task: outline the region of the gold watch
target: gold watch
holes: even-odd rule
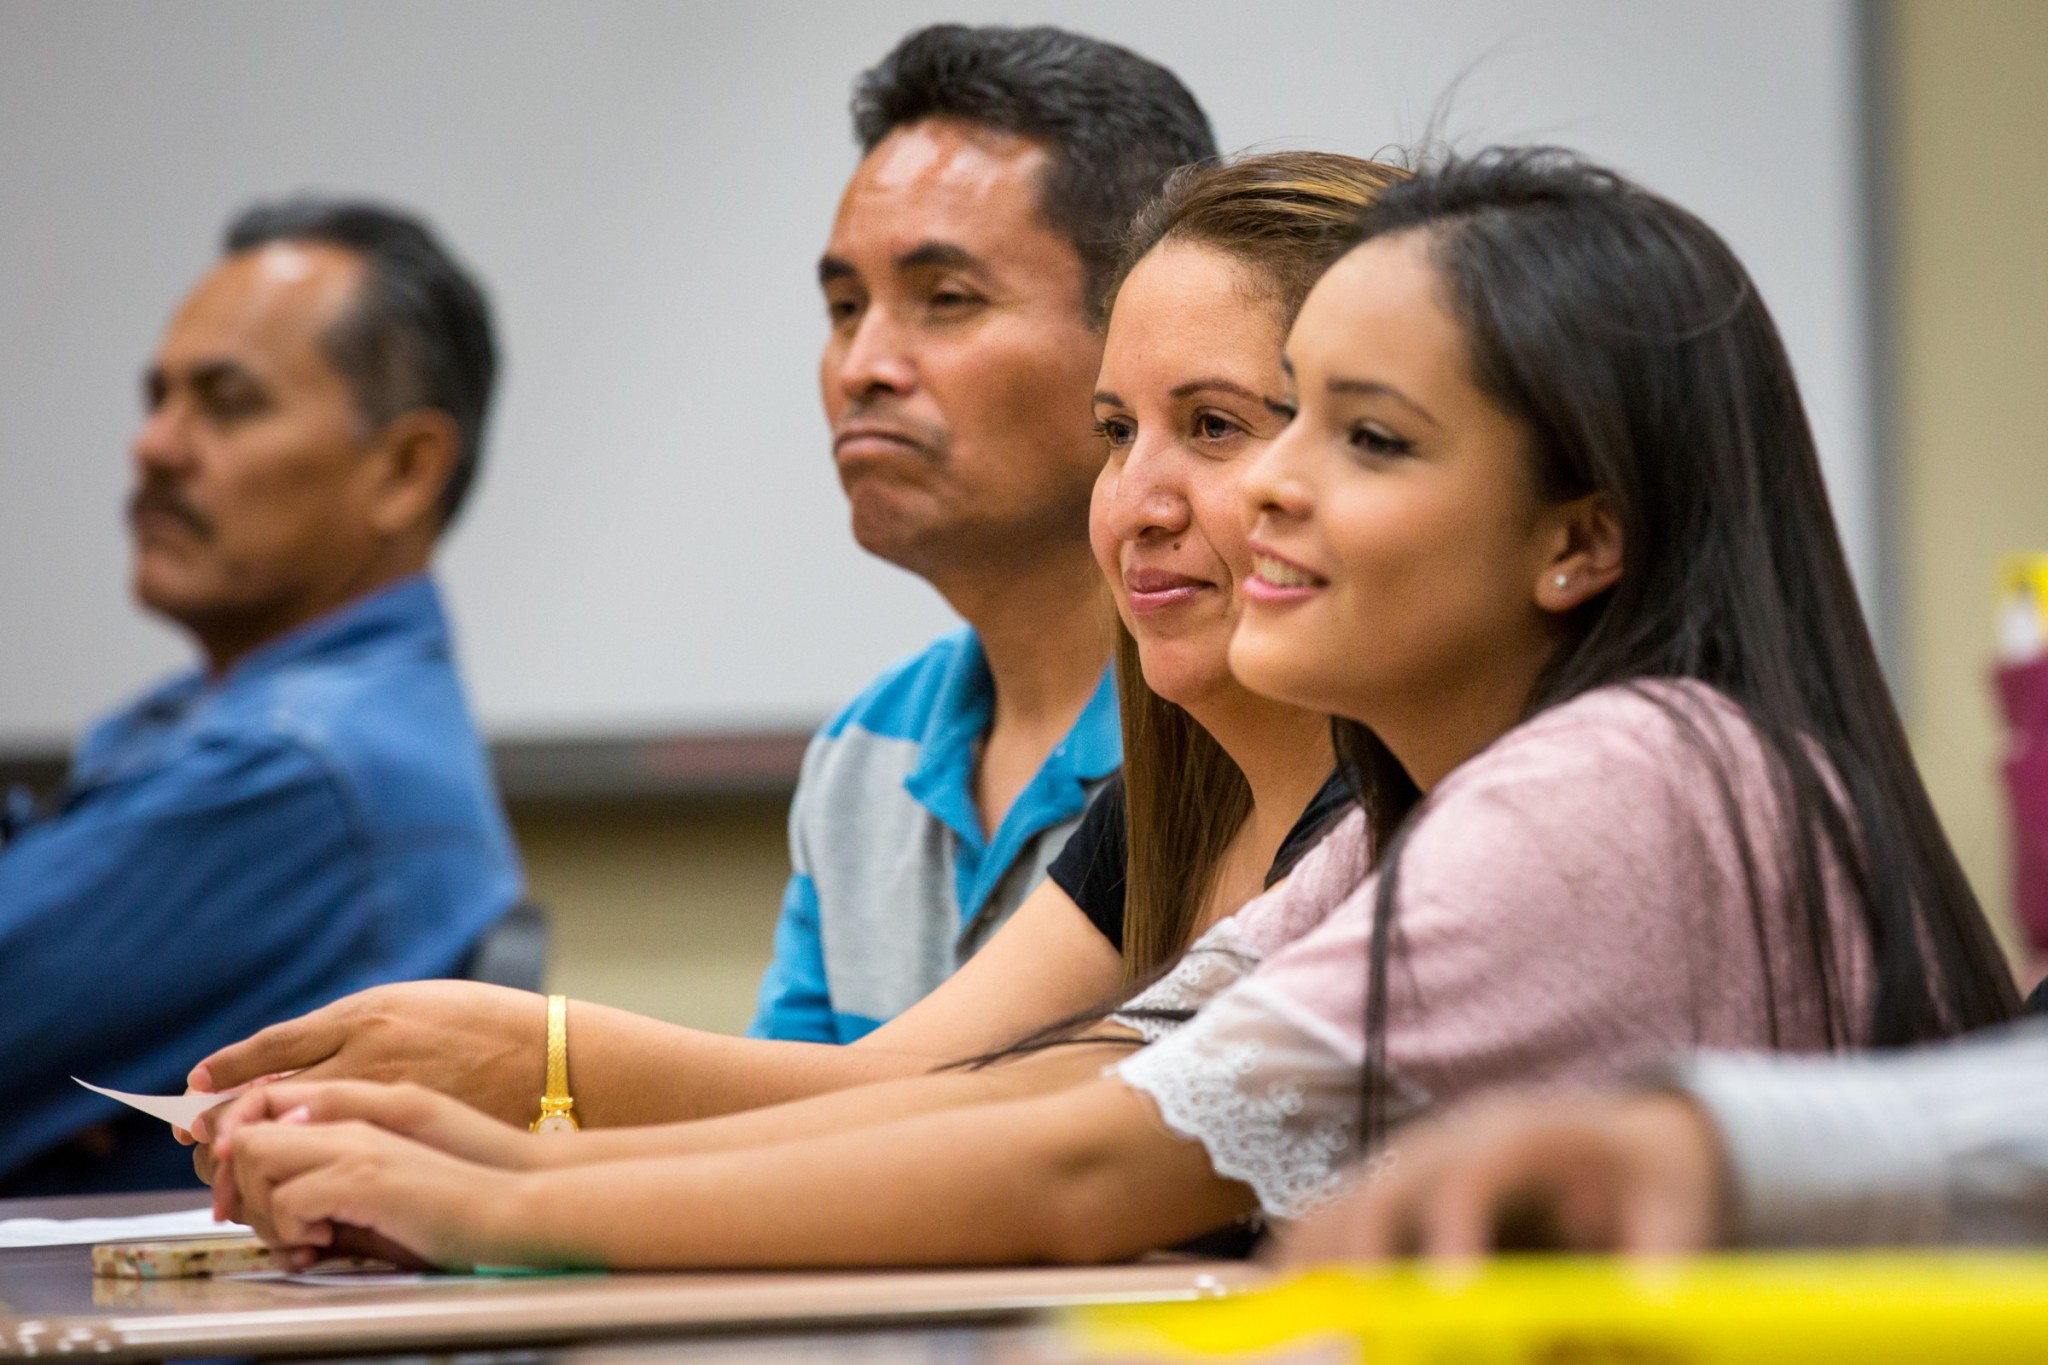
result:
[[[547,1031],[545,1088],[540,1104],[540,1113],[530,1126],[533,1133],[558,1133],[579,1131],[580,1124],[574,1113],[574,1102],[568,1087],[566,1016],[567,999],[562,995],[550,995],[547,999]]]

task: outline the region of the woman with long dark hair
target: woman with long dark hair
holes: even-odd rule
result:
[[[1927,807],[1858,614],[1788,361],[1762,302],[1726,245],[1694,217],[1619,177],[1553,152],[1497,152],[1392,186],[1360,220],[1358,245],[1317,283],[1288,334],[1286,428],[1245,475],[1255,567],[1230,662],[1247,687],[1346,718],[1337,738],[1363,802],[1273,891],[1213,926],[1123,1016],[1140,1025],[1199,1011],[1098,1078],[1057,1091],[744,1150],[504,1170],[461,1159],[446,1106],[414,1123],[377,1087],[289,1086],[241,1101],[224,1190],[277,1243],[309,1256],[341,1225],[364,1225],[439,1264],[533,1260],[635,1265],[948,1263],[1111,1258],[1174,1243],[1255,1211],[1291,1218],[1321,1203],[1392,1123],[1502,1080],[1608,1079],[1684,1046],[1812,1050],[1935,1037],[2008,1017],[2012,983]],[[530,1146],[576,1161],[574,1141]]]
[[[1543,149],[1493,152],[1396,186],[1361,218],[1359,245],[1318,284],[1291,337],[1299,413],[1249,477],[1259,565],[1231,661],[1248,687],[1337,713],[1337,746],[1365,810],[1331,839],[1374,868],[1368,891],[1303,935],[1282,894],[1247,910],[1138,1003],[1196,1007],[1291,943],[1234,1001],[1123,1070],[1181,1131],[1230,1146],[1273,1070],[1248,1066],[1229,1079],[1190,1060],[1262,1051],[1301,1065],[1308,1036],[1355,1016],[1364,1096],[1356,1141],[1372,1146],[1394,1120],[1478,1080],[1594,1077],[1653,1038],[1668,1046],[1758,1028],[1749,1046],[1807,1049],[1926,1040],[2008,1019],[2017,1007],[2009,972],[1932,812],[1880,673],[1840,546],[1788,357],[1753,283],[1722,240],[1694,216],[1603,169]],[[1294,1154],[1274,1162],[1271,1144],[1246,1156],[1295,1189],[1327,1187],[1298,1121]],[[1480,1070],[1468,1035],[1449,1048],[1431,1024],[1460,1019],[1497,1031]],[[1682,955],[1679,972],[1630,970],[1646,950]],[[1313,1068],[1331,1104],[1336,1070]]]

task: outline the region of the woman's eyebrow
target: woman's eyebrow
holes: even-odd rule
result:
[[[1388,398],[1406,407],[1430,425],[1440,425],[1429,411],[1396,387],[1381,381],[1340,377],[1332,377],[1326,383],[1325,388],[1328,393],[1367,397]]]
[[[1128,406],[1120,396],[1108,391],[1097,391],[1092,397],[1091,403],[1096,406],[1105,406],[1123,408]]]
[[[1203,392],[1221,392],[1233,394],[1253,402],[1266,402],[1266,396],[1232,380],[1218,377],[1191,380],[1176,386],[1170,392],[1170,397],[1181,399]]]

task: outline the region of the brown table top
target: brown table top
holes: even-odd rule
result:
[[[1013,1329],[1050,1309],[1087,1303],[1198,1298],[1254,1282],[1258,1272],[1244,1263],[1163,1260],[1115,1267],[983,1270],[622,1274],[500,1279],[456,1277],[385,1288],[240,1279],[151,1281],[95,1280],[88,1246],[0,1249],[0,1357],[80,1353],[114,1359],[188,1355],[335,1354],[491,1344],[588,1342],[625,1336],[689,1334],[694,1341],[637,1346],[619,1358],[803,1362],[850,1354],[866,1359],[1040,1360],[1033,1333]],[[204,1197],[188,1192],[57,1201],[0,1201],[0,1218],[115,1216],[195,1207]],[[969,1339],[931,1329],[947,1323],[1007,1327]],[[879,1329],[906,1326],[919,1331],[876,1334]]]
[[[1054,1330],[1039,1324],[979,1324],[905,1328],[842,1327],[836,1330],[809,1332],[734,1333],[462,1352],[459,1357],[377,1356],[335,1358],[331,1365],[425,1365],[425,1361],[459,1359],[461,1365],[821,1365],[851,1361],[863,1365],[1078,1365],[1072,1348]]]

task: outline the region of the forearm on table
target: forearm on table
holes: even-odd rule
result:
[[[736,1037],[686,1028],[605,1006],[575,1000],[570,1007],[569,1046],[570,1085],[580,1120],[589,1128],[668,1124],[704,1119],[823,1094],[865,1083],[916,1075],[931,1068],[933,1060],[894,1051]],[[536,1058],[533,1097],[536,1112],[542,1078],[541,1059]]]
[[[939,1111],[1041,1095],[1094,1080],[1106,1066],[1128,1053],[1127,1045],[1098,1043],[1060,1046],[980,1069],[945,1069],[865,1084],[750,1110],[688,1122],[582,1132],[538,1147],[538,1165],[564,1167],[650,1156],[694,1154],[755,1148],[837,1133]]]
[[[1166,1133],[1145,1099],[1111,1079],[1098,1079],[1060,1093],[929,1114],[755,1150],[619,1161],[521,1175],[504,1201],[478,1215],[492,1223],[485,1244],[521,1258],[628,1268],[735,1266],[963,1265],[1110,1261],[1185,1240],[1251,1211],[1250,1190],[1213,1175],[1202,1147]]]

